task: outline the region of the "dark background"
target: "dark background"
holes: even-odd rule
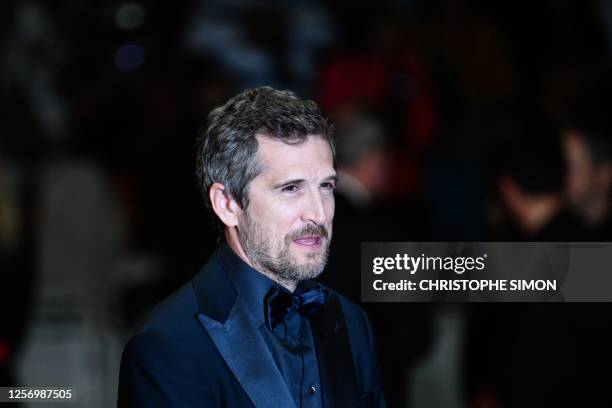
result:
[[[243,89],[263,85],[292,90],[317,102],[337,126],[340,166],[370,177],[368,202],[357,205],[339,192],[332,260],[323,280],[358,300],[360,241],[492,241],[496,240],[611,241],[608,228],[589,229],[576,218],[565,198],[546,229],[525,229],[501,194],[509,188],[503,176],[511,175],[531,202],[545,194],[564,196],[567,172],[560,143],[564,125],[587,121],[607,130],[612,39],[612,5],[605,0],[571,1],[382,0],[377,2],[319,1],[40,1],[3,0],[0,9],[0,385],[67,385],[81,391],[83,407],[114,406],[120,347],[145,312],[197,272],[215,245],[216,234],[207,220],[195,180],[195,141],[209,111]],[[376,330],[389,406],[423,407],[610,406],[610,317],[608,304],[504,305],[366,304]],[[364,123],[374,123],[376,138],[352,136],[367,133]]]

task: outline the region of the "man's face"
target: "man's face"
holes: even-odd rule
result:
[[[335,205],[333,192],[336,182],[336,173],[333,166],[333,156],[328,142],[319,136],[309,136],[303,144],[289,145],[281,141],[262,136],[257,136],[259,146],[257,156],[262,172],[249,184],[249,203],[239,220],[238,231],[240,242],[249,260],[255,268],[271,273],[281,281],[295,283],[318,276],[325,266],[332,233],[332,224]]]

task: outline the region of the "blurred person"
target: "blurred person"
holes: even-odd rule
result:
[[[358,119],[344,128],[340,128],[336,137],[339,168],[339,180],[337,194],[345,198],[354,206],[360,208],[366,208],[371,205],[375,197],[381,195],[385,190],[389,169],[388,139],[381,125],[372,119],[364,118]]]
[[[343,23],[348,25],[343,52],[331,54],[321,62],[315,83],[316,96],[324,110],[335,115],[347,105],[357,105],[377,114],[384,123],[393,148],[388,151],[387,161],[393,181],[385,186],[390,196],[407,201],[416,199],[422,187],[423,155],[437,138],[439,123],[434,98],[434,91],[429,75],[417,53],[409,48],[406,39],[410,37],[406,16],[377,5],[371,4],[358,7],[359,15]]]
[[[610,152],[609,137],[597,125],[577,124],[567,128],[563,135],[563,147],[568,166],[568,172],[566,184],[566,194],[572,208],[586,226],[586,240],[595,241],[612,241],[612,205],[610,196],[612,183],[612,157]]]
[[[335,195],[336,213],[334,220],[334,238],[326,272],[320,281],[344,294],[356,303],[361,300],[361,260],[359,256],[362,242],[375,241],[379,242],[407,240],[419,234],[418,222],[413,222],[419,212],[407,204],[391,202],[386,195],[386,189],[392,168],[390,164],[389,137],[383,124],[371,114],[347,107],[338,119],[339,123],[335,135],[339,179]],[[425,352],[430,341],[432,331],[429,305],[404,304],[364,303],[363,307],[372,319],[379,345],[384,393],[389,406],[404,406],[406,402],[405,386],[414,364]],[[409,324],[397,324],[397,315],[402,315]]]
[[[314,281],[324,268],[327,257],[335,208],[333,192],[337,180],[331,127],[313,102],[299,99],[291,92],[264,87],[245,91],[210,113],[208,127],[202,138],[198,154],[198,174],[206,205],[222,231],[218,247],[202,270],[190,281],[156,307],[125,347],[121,368],[118,405],[131,407],[159,405],[244,407],[345,406],[384,407],[372,330],[364,312],[352,302]]]
[[[336,237],[332,244],[333,251],[330,256],[328,267],[330,273],[323,275],[324,283],[340,291],[356,303],[360,301],[360,258],[353,255],[361,250],[361,241],[372,240],[385,240],[384,235],[389,224],[381,222],[383,214],[380,210],[380,195],[385,189],[389,167],[388,162],[389,156],[386,150],[387,138],[380,124],[371,119],[357,116],[338,128],[335,139],[338,164],[338,183],[335,195],[337,214],[334,219],[334,228]]]
[[[522,134],[507,146],[501,160],[501,172],[498,182],[499,196],[513,223],[510,238],[538,241],[568,241],[580,239],[581,230],[579,221],[569,211],[563,193],[563,186],[566,170],[562,152],[561,139],[557,129],[549,122],[539,119],[527,119],[524,125]]]
[[[524,302],[513,303],[470,304],[465,358],[466,370],[466,392],[470,404],[475,407],[610,406],[612,400],[606,388],[612,378],[608,371],[612,359],[609,344],[612,331],[604,307],[596,303]],[[563,156],[561,132],[548,122],[538,119],[524,122],[523,132],[513,139],[510,146],[504,146],[504,155],[498,158],[502,168],[498,186],[501,197],[515,225],[513,230],[503,235],[493,235],[493,240],[560,242],[580,241],[585,237],[579,220],[570,213],[563,194],[566,170]]]
[[[338,117],[339,124],[335,136],[338,167],[338,184],[335,193],[336,214],[334,221],[335,238],[331,245],[333,249],[328,264],[329,272],[321,278],[331,287],[339,290],[353,301],[360,302],[360,259],[352,254],[361,251],[361,241],[390,241],[395,235],[395,229],[398,225],[402,208],[392,206],[386,199],[385,195],[391,172],[389,145],[389,139],[381,123],[364,113],[357,110],[347,108],[344,114]]]

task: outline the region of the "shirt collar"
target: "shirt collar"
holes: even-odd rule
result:
[[[265,322],[264,305],[264,298],[272,286],[276,286],[285,291],[286,289],[249,265],[238,256],[224,240],[219,246],[217,250],[217,256],[226,273],[236,289],[239,299],[256,325],[257,328]]]

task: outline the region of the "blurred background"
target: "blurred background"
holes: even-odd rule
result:
[[[335,124],[340,175],[332,257],[323,281],[359,302],[360,241],[612,241],[610,123],[612,32],[612,2],[604,0],[483,1],[469,0],[289,1],[205,0],[174,1],[2,0],[0,10],[0,386],[70,386],[77,391],[82,407],[112,407],[115,403],[121,348],[137,323],[152,306],[195,274],[214,248],[216,238],[200,199],[194,175],[195,141],[209,111],[243,89],[263,85],[292,90],[316,101]],[[475,407],[612,406],[612,308],[607,304],[376,304],[363,304],[375,327],[389,407]]]

